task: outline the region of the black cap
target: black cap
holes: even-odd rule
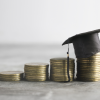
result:
[[[99,52],[100,52],[100,42],[98,34],[100,31],[100,29],[95,30],[91,31],[78,34],[67,39],[62,45],[68,44],[69,43],[73,43],[75,51],[76,57],[79,58],[86,58],[91,56]]]

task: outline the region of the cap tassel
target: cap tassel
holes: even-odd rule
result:
[[[68,40],[68,46],[67,59],[67,72],[68,78],[68,82],[70,82],[70,78],[69,71],[69,38]]]

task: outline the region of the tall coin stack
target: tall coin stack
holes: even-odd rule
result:
[[[78,58],[77,61],[77,79],[80,81],[99,81],[100,79],[100,52],[88,58]]]
[[[67,58],[53,58],[51,59],[50,60],[50,78],[52,81],[56,81],[60,82],[63,81],[61,82],[65,81],[68,81],[68,77],[67,68]],[[69,58],[69,71],[70,81],[73,81],[74,77],[74,69],[75,65],[74,60],[75,59]]]
[[[25,79],[28,81],[46,81],[48,78],[48,69],[49,65],[45,63],[27,63],[29,64],[25,64],[24,70],[25,74]]]
[[[6,71],[4,72],[0,72],[0,81],[19,81],[23,79],[23,72],[19,71]]]

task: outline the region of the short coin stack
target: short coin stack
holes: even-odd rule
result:
[[[100,52],[88,58],[78,58],[77,61],[77,79],[80,81],[99,81],[100,79]]]
[[[6,71],[4,72],[0,72],[0,81],[19,81],[23,79],[23,72],[19,71]]]
[[[67,58],[53,58],[51,59],[50,60],[50,78],[52,81],[56,81],[60,82],[63,81],[61,82],[65,81],[68,81],[68,77],[67,68]],[[75,65],[74,60],[75,59],[69,58],[69,69],[70,81],[73,81],[74,77],[74,69]]]
[[[25,74],[25,79],[28,81],[46,81],[48,78],[48,70],[49,64],[45,63],[28,63],[27,65],[26,63],[24,68]]]

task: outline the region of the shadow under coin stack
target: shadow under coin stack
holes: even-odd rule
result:
[[[77,62],[77,79],[80,81],[99,81],[100,79],[100,52],[88,58],[81,58],[79,59],[78,57]]]
[[[0,72],[0,81],[19,81],[23,79],[23,72],[19,71],[6,71],[4,72]]]
[[[67,58],[53,58],[51,59],[50,60],[50,78],[52,81],[56,81],[61,82],[68,81],[67,67]],[[75,59],[69,58],[69,69],[70,81],[73,81],[74,77],[74,69],[75,65],[74,60]]]
[[[28,81],[46,81],[48,78],[48,69],[49,65],[45,63],[28,63],[27,65],[26,63],[24,68],[25,74],[25,79]]]

